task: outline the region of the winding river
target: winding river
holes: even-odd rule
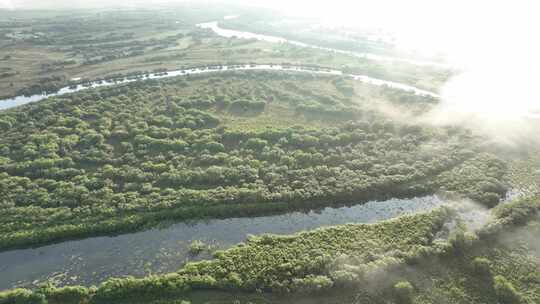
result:
[[[260,217],[220,219],[173,224],[167,227],[109,237],[96,237],[59,243],[32,249],[15,250],[0,252],[0,290],[21,286],[31,287],[50,279],[60,286],[76,284],[88,285],[97,284],[109,277],[118,277],[128,275],[140,277],[150,274],[173,272],[181,267],[185,262],[212,257],[208,251],[196,256],[189,253],[191,241],[200,240],[211,246],[213,250],[227,248],[246,239],[247,234],[261,234],[265,233],[288,234],[325,226],[349,223],[371,223],[403,215],[432,209],[443,204],[444,200],[436,195],[408,199],[392,199],[384,201],[373,201],[349,207],[332,208]]]
[[[166,227],[109,237],[95,237],[58,243],[37,248],[5,251],[0,253],[0,290],[22,286],[31,287],[41,282],[52,281],[60,286],[77,284],[86,285],[98,284],[107,278],[129,275],[140,277],[145,275],[175,271],[187,262],[211,257],[210,251],[227,248],[246,239],[246,235],[263,233],[288,234],[325,226],[349,223],[371,223],[403,215],[432,209],[443,204],[443,200],[436,195],[407,199],[392,199],[384,201],[373,201],[348,207],[330,208],[277,215],[248,218],[232,218],[178,223],[174,223]],[[0,100],[0,109],[6,109],[56,96],[72,93],[87,89],[145,80],[205,73],[223,73],[229,71],[262,70],[345,76],[371,85],[382,86],[438,98],[437,94],[399,83],[374,78],[363,75],[346,74],[341,71],[297,66],[269,65],[235,65],[194,68],[142,75],[135,77],[96,81],[62,88],[57,93],[22,96]],[[227,37],[251,38],[280,43],[291,43],[299,46],[315,48],[378,60],[398,60],[398,59],[369,54],[361,54],[319,47],[275,37],[221,29],[216,22],[198,25],[204,28],[210,28],[220,35]],[[189,245],[195,240],[200,240],[209,245],[211,249],[197,255],[190,254]]]
[[[203,67],[177,70],[165,72],[145,74],[137,77],[119,78],[108,80],[100,80],[83,84],[61,88],[58,92],[49,94],[38,94],[30,96],[21,96],[0,100],[0,110],[14,107],[56,96],[72,93],[91,88],[114,85],[150,79],[157,79],[207,73],[212,73],[232,71],[261,70],[306,73],[325,75],[336,75],[353,78],[355,80],[369,84],[379,86],[386,86],[391,88],[410,92],[419,95],[438,97],[435,93],[419,89],[415,87],[400,83],[378,79],[363,75],[346,74],[341,71],[329,69],[320,69],[298,66],[270,65],[259,65],[247,64],[245,65],[225,66]]]
[[[311,48],[360,58],[364,58],[377,61],[398,62],[406,63],[421,66],[432,66],[447,69],[453,68],[450,65],[438,62],[417,60],[395,57],[381,55],[370,53],[362,53],[331,48],[309,44],[280,37],[235,30],[221,28],[219,25],[219,21],[214,21],[212,22],[201,23],[196,26],[201,28],[210,29],[218,35],[227,38],[252,39],[274,43],[287,43],[301,47]]]
[[[236,66],[204,67],[169,71],[165,73],[151,73],[137,77],[123,78],[119,78],[111,80],[101,80],[73,86],[68,86],[61,88],[57,93],[43,94],[37,94],[29,96],[20,95],[12,98],[0,99],[0,110],[6,109],[56,96],[77,92],[85,89],[118,84],[149,79],[154,79],[194,74],[207,73],[223,71],[246,70],[257,70],[292,71],[319,74],[330,74],[351,77],[355,80],[378,86],[387,86],[396,89],[412,92],[419,95],[431,96],[438,98],[439,94],[417,88],[409,85],[375,78],[364,75],[360,75],[346,74],[341,71],[325,69],[316,69],[298,66],[266,65],[238,65]],[[226,38],[253,39],[275,43],[287,43],[298,46],[323,50],[331,52],[379,61],[386,61],[403,62],[416,65],[425,66],[435,66],[443,68],[451,68],[451,66],[443,63],[428,61],[414,60],[368,53],[361,53],[330,48],[313,45],[280,37],[235,30],[221,28],[218,21],[197,24],[198,27],[212,30],[218,35]],[[225,16],[225,20],[235,18],[239,16]]]

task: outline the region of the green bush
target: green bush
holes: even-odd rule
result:
[[[393,286],[395,296],[397,303],[402,304],[407,304],[412,303],[414,294],[414,288],[410,282],[406,281],[401,281],[397,283]]]
[[[477,257],[475,258],[474,258],[471,264],[473,270],[477,275],[482,276],[490,276],[491,274],[491,262],[489,259],[481,257]]]
[[[189,249],[189,253],[193,255],[196,255],[204,251],[207,247],[207,245],[203,242],[199,240],[195,240],[190,244]]]
[[[322,291],[327,289],[333,286],[333,281],[329,277],[320,275],[309,275],[304,278],[294,278],[292,284],[291,289],[296,292],[305,293],[310,293]]]
[[[56,303],[69,304],[76,304],[80,303],[89,298],[90,294],[90,290],[82,286],[66,286],[68,287],[56,288],[46,288],[39,291],[46,296],[48,301]]]
[[[0,304],[46,304],[48,303],[43,294],[36,293],[31,291],[27,289],[16,289],[0,293]]]
[[[522,297],[512,284],[512,283],[507,280],[504,276],[499,275],[494,277],[494,283],[493,287],[498,300],[502,304],[517,304],[522,303]]]
[[[477,237],[476,235],[470,232],[464,230],[460,228],[459,228],[454,232],[452,233],[449,239],[449,242],[451,245],[454,253],[461,254],[463,254],[467,249],[471,247],[474,241]]]

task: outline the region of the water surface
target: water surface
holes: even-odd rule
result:
[[[61,88],[58,92],[49,94],[38,94],[30,96],[21,96],[0,100],[0,110],[14,107],[42,100],[47,98],[76,92],[91,88],[116,85],[130,82],[181,76],[185,76],[195,74],[212,73],[232,71],[259,70],[281,71],[288,72],[308,73],[322,75],[336,75],[350,77],[358,81],[378,86],[387,86],[391,88],[407,91],[420,95],[439,97],[435,93],[419,89],[415,87],[404,84],[379,79],[363,75],[359,75],[345,74],[341,71],[329,69],[320,69],[298,66],[268,65],[251,65],[246,65],[225,66],[211,67],[203,67],[148,74],[125,78],[119,78],[111,80],[102,80],[71,86]]]
[[[0,252],[0,290],[21,286],[31,286],[49,279],[60,285],[73,284],[91,285],[100,283],[107,278],[129,275],[140,277],[153,273],[164,273],[176,271],[188,261],[211,257],[210,251],[194,256],[189,253],[189,246],[193,240],[200,240],[216,249],[224,249],[245,240],[248,234],[256,235],[265,233],[282,234],[289,234],[325,226],[349,223],[371,223],[403,215],[430,210],[442,204],[443,200],[436,195],[407,199],[392,199],[384,201],[374,201],[350,207],[326,208],[317,211],[301,212],[294,212],[286,214],[248,218],[236,218],[177,223],[161,229],[157,228],[140,232],[109,237],[96,237],[65,242],[32,249],[15,250]]]
[[[209,22],[197,24],[197,26],[201,28],[210,29],[218,35],[227,38],[252,39],[274,43],[287,43],[298,46],[317,49],[346,55],[378,61],[399,62],[407,63],[420,66],[432,66],[441,68],[450,69],[450,65],[443,63],[431,61],[416,60],[397,57],[393,57],[370,53],[363,53],[343,50],[325,47],[309,44],[280,37],[236,30],[227,29],[220,27],[218,21],[212,21],[214,22]]]

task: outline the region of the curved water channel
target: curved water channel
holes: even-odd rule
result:
[[[154,273],[164,273],[177,270],[188,261],[210,258],[212,250],[223,249],[245,240],[247,235],[265,233],[288,234],[324,226],[351,223],[371,223],[403,215],[429,210],[441,205],[444,201],[437,196],[433,195],[409,199],[392,199],[378,202],[374,201],[349,207],[327,208],[319,210],[249,218],[236,218],[177,223],[164,228],[156,228],[140,232],[109,237],[96,237],[71,241],[30,249],[15,250],[0,252],[0,290],[21,286],[31,287],[48,280],[54,282],[60,286],[77,284],[86,285],[98,284],[107,278],[131,275],[139,277]],[[434,93],[426,91],[407,85],[360,75],[345,74],[339,70],[319,69],[297,66],[269,65],[237,65],[195,68],[148,74],[134,77],[96,81],[63,88],[56,93],[14,97],[9,99],[0,100],[0,109],[6,109],[56,96],[72,93],[87,89],[150,79],[157,79],[195,74],[249,70],[267,70],[344,76],[373,85],[386,86],[420,95],[439,97]],[[195,256],[189,253],[189,246],[193,240],[202,240],[212,249]],[[236,31],[223,30],[234,36],[267,40],[268,36],[252,37],[250,33],[241,35]],[[278,37],[274,42],[291,42]],[[305,47],[315,47],[305,44],[292,42]],[[216,22],[212,29],[219,29]],[[335,50],[317,47],[331,51],[344,52]]]
[[[138,277],[175,271],[187,262],[203,259],[211,258],[211,251],[228,248],[235,244],[244,241],[249,234],[261,234],[265,233],[288,234],[320,227],[350,223],[372,223],[406,214],[428,211],[441,205],[446,201],[435,195],[406,199],[391,199],[383,201],[373,201],[348,207],[330,208],[276,215],[247,218],[235,218],[176,223],[163,228],[156,228],[139,232],[114,236],[95,237],[58,243],[37,248],[5,251],[0,253],[0,290],[18,287],[32,287],[42,282],[51,281],[58,285],[95,285],[110,277],[119,277],[129,275]],[[62,88],[58,93],[29,96],[21,96],[0,101],[0,109],[5,109],[55,96],[76,92],[84,89],[125,83],[147,79],[154,79],[204,73],[240,70],[274,70],[348,76],[356,80],[380,86],[384,85],[422,95],[437,96],[436,94],[402,84],[376,79],[361,75],[348,75],[336,70],[323,70],[304,67],[286,67],[278,65],[242,65],[229,66],[197,68],[150,74],[140,77],[91,82],[84,85]],[[189,251],[190,243],[196,240],[200,240],[209,245],[209,250],[197,255],[192,255]],[[273,42],[291,42],[283,39]],[[249,36],[243,38],[257,38]]]
[[[197,74],[233,71],[260,70],[308,73],[322,75],[335,75],[354,78],[352,79],[377,86],[386,86],[395,89],[407,91],[419,95],[438,97],[435,93],[419,89],[415,87],[400,83],[378,79],[363,75],[346,74],[338,70],[296,66],[272,65],[263,65],[245,64],[247,65],[219,66],[204,67],[176,70],[165,72],[152,73],[124,78],[118,78],[106,80],[100,80],[78,85],[62,87],[58,92],[49,94],[39,94],[28,96],[21,96],[0,100],[0,110],[10,108],[45,99],[51,97],[63,95],[80,91],[87,89],[105,86],[109,86],[150,79],[157,79]]]
[[[360,75],[346,74],[341,71],[328,69],[317,69],[299,66],[265,65],[237,65],[235,66],[203,67],[170,71],[168,72],[151,73],[134,77],[120,78],[105,80],[100,80],[73,86],[68,86],[61,88],[57,93],[46,93],[27,96],[22,95],[11,98],[4,99],[0,99],[0,110],[6,109],[56,96],[72,93],[86,89],[103,86],[107,86],[148,79],[155,79],[193,74],[208,73],[221,71],[248,70],[268,70],[306,72],[318,74],[330,74],[351,77],[355,80],[378,86],[387,86],[396,89],[412,92],[415,94],[435,97],[439,97],[439,94],[424,90],[405,84],[375,78],[364,75]],[[452,68],[449,65],[442,63],[385,56],[376,54],[355,52],[323,47],[279,37],[221,28],[218,21],[197,24],[198,27],[212,30],[218,35],[227,38],[253,39],[275,43],[287,43],[302,47],[313,48],[341,54],[381,61],[386,61],[405,62],[411,64],[423,66],[423,65],[436,66],[443,68]],[[238,16],[224,16],[225,20],[239,17]]]
[[[418,60],[387,56],[370,53],[363,53],[343,50],[325,47],[309,44],[280,37],[235,30],[221,28],[219,25],[219,21],[205,22],[196,25],[201,28],[210,29],[215,33],[220,36],[227,38],[252,39],[274,43],[287,43],[301,47],[311,48],[360,58],[364,58],[377,61],[400,62],[421,66],[432,66],[447,69],[453,68],[451,65],[439,62]]]
[[[325,226],[349,223],[371,223],[407,214],[430,210],[443,204],[444,200],[435,195],[408,199],[391,199],[384,201],[373,201],[349,207],[327,208],[319,210],[249,218],[236,218],[177,223],[164,228],[158,228],[134,233],[108,237],[96,237],[71,241],[30,249],[15,250],[0,252],[0,290],[21,286],[31,287],[41,282],[49,280],[59,285],[76,284],[88,285],[97,284],[110,277],[118,277],[128,275],[139,277],[151,274],[172,272],[179,269],[185,262],[211,257],[210,250],[196,256],[190,255],[189,248],[192,241],[200,240],[209,245],[212,250],[227,248],[246,239],[247,235],[268,233],[279,234],[288,234]]]

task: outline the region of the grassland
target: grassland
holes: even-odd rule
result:
[[[221,19],[226,10],[212,10],[194,18],[195,12],[183,9],[172,10],[103,12],[99,11],[56,14],[30,11],[9,16],[0,13],[0,33],[4,38],[0,46],[0,90],[4,97],[55,90],[69,83],[71,79],[101,79],[120,74],[214,64],[249,63],[282,63],[318,65],[405,83],[430,90],[436,91],[450,75],[450,71],[412,65],[404,63],[399,64],[380,62],[285,44],[275,44],[252,40],[227,39],[196,27],[197,22]]]

